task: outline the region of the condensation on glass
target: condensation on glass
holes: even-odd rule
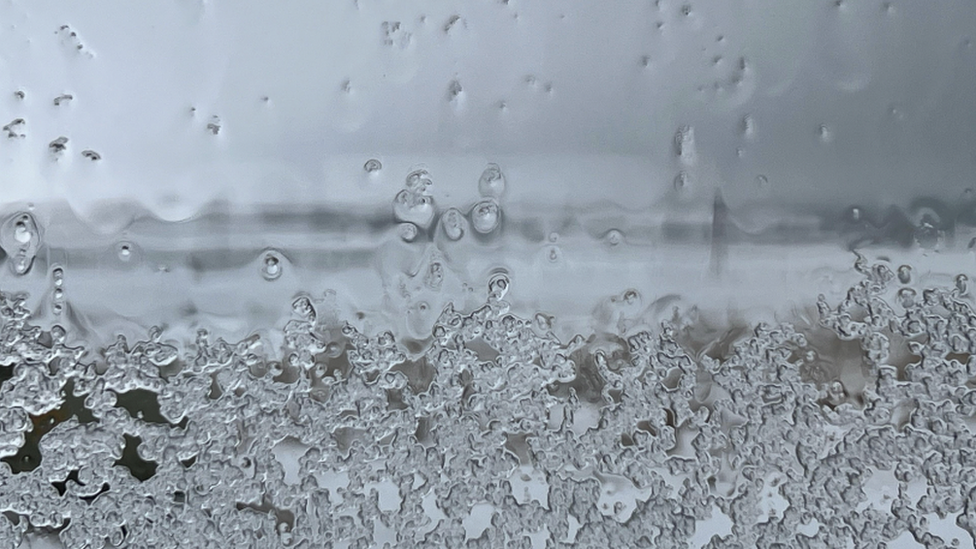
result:
[[[78,7],[16,2],[0,6],[0,404],[0,549],[138,547],[585,547],[964,547],[976,545],[976,314],[971,282],[975,243],[976,5],[958,0],[932,5],[895,1],[655,1],[404,5],[365,0],[332,3],[182,0],[150,6],[101,0]]]

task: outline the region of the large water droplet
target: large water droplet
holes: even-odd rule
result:
[[[26,212],[20,212],[10,217],[0,230],[0,244],[7,253],[11,260],[10,267],[15,274],[22,275],[29,272],[40,245],[40,234],[33,216]]]
[[[494,230],[498,227],[500,218],[500,211],[497,203],[493,200],[485,200],[475,205],[471,212],[472,225],[475,231],[482,234],[486,234]]]
[[[429,196],[421,195],[406,189],[399,192],[394,199],[393,209],[396,219],[401,222],[407,222],[412,223],[422,228],[428,228],[435,214],[435,210],[433,199]]]

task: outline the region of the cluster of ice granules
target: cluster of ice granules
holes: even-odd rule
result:
[[[881,264],[870,269],[860,262],[864,278],[837,308],[819,301],[822,330],[803,335],[789,326],[759,325],[749,334],[694,349],[693,326],[675,320],[654,333],[600,334],[559,342],[543,314],[529,321],[508,312],[506,277],[492,279],[484,306],[467,314],[446,308],[426,341],[397,342],[389,332],[369,337],[304,296],[296,299],[282,349],[269,350],[257,336],[232,344],[201,331],[194,345],[180,351],[154,329],[146,340],[131,344],[123,339],[98,353],[67,346],[64,329],[32,327],[24,295],[0,294],[0,547],[17,548],[25,536],[57,538],[64,547],[569,547],[878,547],[905,535],[930,548],[973,542],[937,536],[936,523],[964,535],[976,531],[976,440],[970,431],[976,411],[976,314],[964,300],[965,280],[955,289],[897,290],[896,274]]]

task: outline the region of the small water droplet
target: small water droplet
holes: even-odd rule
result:
[[[454,241],[460,240],[464,236],[465,228],[465,220],[463,214],[455,208],[450,208],[442,214],[441,225],[445,234],[449,240]]]
[[[484,170],[479,179],[478,189],[480,194],[484,197],[501,198],[506,189],[506,179],[500,168],[497,164],[491,163]]]
[[[503,299],[507,293],[510,285],[510,281],[508,277],[505,273],[498,273],[491,278],[488,285],[489,299],[495,300],[495,301]]]
[[[911,288],[903,288],[898,291],[897,295],[898,299],[902,306],[907,309],[910,308],[914,305],[916,294],[915,290]]]
[[[547,254],[548,261],[551,263],[556,263],[560,261],[562,254],[560,248],[556,246],[551,246],[548,251]]]
[[[66,137],[62,136],[57,138],[49,143],[49,149],[53,154],[57,154],[61,153],[66,150],[68,141],[70,140]]]
[[[689,187],[690,177],[688,173],[684,171],[680,171],[675,177],[673,181],[673,185],[674,189],[680,191]]]
[[[756,177],[756,182],[760,190],[768,190],[769,184],[768,178],[764,175],[761,174]]]
[[[613,229],[606,234],[606,239],[607,243],[611,246],[616,246],[620,244],[623,240],[623,234],[619,230]]]
[[[818,128],[818,134],[820,141],[824,143],[828,143],[832,142],[834,137],[833,133],[827,125],[821,124]]]
[[[636,305],[640,303],[641,299],[640,293],[637,290],[631,289],[628,290],[623,293],[623,302],[630,306]]]
[[[482,234],[487,234],[494,230],[498,227],[500,219],[500,211],[497,203],[493,200],[485,200],[476,204],[472,210],[471,217],[474,230]]]
[[[121,243],[118,247],[118,256],[121,261],[126,262],[130,260],[132,256],[132,246],[128,243]]]
[[[278,256],[275,252],[269,252],[265,254],[262,264],[261,273],[264,278],[269,281],[275,280],[280,277],[282,270],[281,262]]]
[[[551,232],[548,236],[548,241],[552,243],[556,243],[559,240],[560,236],[557,232]]]
[[[66,338],[66,332],[65,328],[59,325],[52,326],[50,331],[52,339],[55,344],[63,344]]]
[[[680,127],[675,134],[674,139],[674,150],[681,163],[685,165],[694,165],[696,158],[696,148],[694,130],[692,126],[686,125]]]
[[[552,328],[552,318],[548,315],[541,313],[537,313],[534,318],[536,328],[541,332],[548,333]]]
[[[857,222],[861,221],[862,213],[861,209],[857,207],[852,207],[849,212],[851,221]]]
[[[32,235],[26,224],[23,220],[18,220],[15,225],[14,235],[14,239],[20,244],[24,244],[28,243],[31,239]]]
[[[425,285],[432,290],[437,291],[441,288],[444,276],[444,269],[442,265],[438,260],[430,263],[429,267],[424,279]]]
[[[370,174],[374,174],[378,172],[382,169],[382,165],[380,161],[376,159],[370,159],[365,162],[364,166],[364,170]]]
[[[964,274],[960,274],[955,277],[955,286],[958,291],[960,295],[965,295],[968,291],[968,276]]]
[[[293,312],[300,317],[310,321],[314,321],[316,317],[316,311],[310,299],[306,296],[302,296],[295,299],[292,304]]]
[[[412,223],[407,222],[405,223],[400,223],[397,228],[398,235],[404,242],[413,242],[418,235],[419,230],[418,230],[417,226]]]
[[[900,265],[897,270],[897,276],[900,283],[905,284],[909,284],[912,279],[912,267],[908,265]]]
[[[750,115],[746,115],[741,119],[740,129],[743,137],[748,138],[754,138],[756,131],[756,126],[754,118]]]

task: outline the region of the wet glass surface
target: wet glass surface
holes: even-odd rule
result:
[[[0,548],[205,547],[967,547],[976,544],[976,319],[972,286],[976,237],[976,6],[969,2],[769,1],[486,3],[298,2],[179,0],[152,5],[101,0],[85,4],[11,1],[0,9]]]

